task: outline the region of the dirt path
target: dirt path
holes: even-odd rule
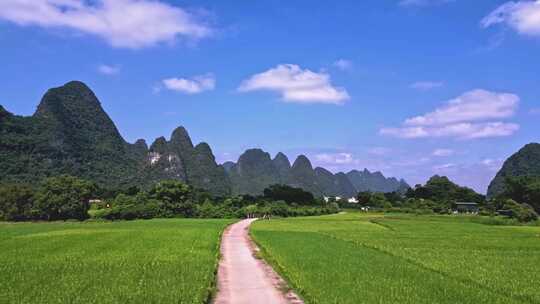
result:
[[[291,303],[298,304],[304,303],[293,293],[289,291],[286,295],[282,290],[286,290],[286,283],[263,261],[254,257],[253,252],[258,250],[251,241],[248,232],[249,225],[256,219],[246,219],[230,226],[223,234],[221,246],[221,252],[222,258],[219,265],[218,276],[218,292],[214,304],[241,304],[245,303],[254,304],[287,304]]]

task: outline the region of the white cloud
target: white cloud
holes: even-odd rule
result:
[[[339,69],[340,70],[345,71],[351,69],[353,65],[351,61],[349,60],[343,59],[339,59],[333,63],[333,66]]]
[[[514,114],[520,99],[517,95],[506,93],[497,93],[478,89],[466,93],[458,97],[447,102],[447,105],[424,115],[411,118],[406,120],[405,124],[411,126],[420,126],[441,125],[453,123],[479,121],[491,119],[498,119],[510,117]]]
[[[185,93],[188,94],[196,94],[215,89],[215,77],[211,74],[204,75],[196,76],[190,79],[186,78],[169,78],[162,81],[163,84],[167,89]]]
[[[481,20],[481,25],[485,28],[498,24],[505,24],[516,31],[521,34],[535,36],[540,36],[540,0],[536,0],[534,1],[512,1],[504,3]]]
[[[397,128],[384,128],[380,130],[380,134],[406,138],[451,137],[469,139],[508,136],[513,134],[519,129],[519,125],[512,123],[501,122],[500,119],[508,118],[514,115],[518,106],[520,98],[516,95],[507,93],[499,93],[482,90],[473,90],[462,95],[452,100],[448,101],[446,105],[432,112],[405,120],[404,126]]]
[[[432,155],[434,156],[441,157],[445,157],[450,156],[454,154],[454,151],[449,149],[437,149],[433,151]]]
[[[482,165],[486,167],[487,167],[487,169],[494,172],[498,172],[499,170],[502,166],[504,162],[504,159],[494,159],[486,158],[488,159],[484,159],[479,163]]]
[[[385,135],[391,135],[396,137],[409,139],[435,137],[453,137],[463,139],[472,139],[510,136],[519,130],[519,125],[513,123],[493,122],[488,123],[464,123],[452,124],[443,126],[427,127],[422,126],[416,127],[390,128],[384,128],[380,130],[380,134]]]
[[[400,6],[407,7],[418,7],[429,6],[445,4],[456,1],[454,0],[401,0],[399,3]]]
[[[438,171],[442,171],[456,167],[456,164],[450,163],[446,163],[448,164],[437,165],[433,167],[433,170]]]
[[[323,154],[319,154],[315,155],[315,160],[320,163],[324,164],[333,165],[338,165],[351,164],[355,163],[355,160],[352,154],[348,153],[321,153]]]
[[[433,81],[418,81],[420,82],[416,82],[410,85],[410,88],[414,88],[413,89],[425,91],[430,90],[441,87],[445,84],[443,82]]]
[[[0,5],[0,19],[4,19],[22,26],[38,26],[46,28],[65,28],[97,36],[105,40],[114,47],[139,48],[151,46],[165,42],[173,42],[177,37],[196,39],[207,37],[212,34],[212,29],[198,20],[196,16],[182,9],[163,2],[150,0],[97,0],[93,1],[79,0],[1,0]]]
[[[115,75],[119,73],[120,71],[120,67],[116,66],[101,64],[98,68],[99,73],[106,75]]]
[[[281,64],[273,68],[252,76],[248,79],[243,81],[238,89],[241,92],[248,92],[260,90],[265,90],[279,92],[283,100],[288,102],[303,103],[313,103],[342,104],[350,98],[347,92],[344,88],[336,87],[332,86],[329,75],[323,72],[319,73],[313,72],[307,69],[301,69],[298,65],[290,64]]]
[[[540,115],[540,108],[532,108],[534,109],[530,109],[529,114],[534,115]]]

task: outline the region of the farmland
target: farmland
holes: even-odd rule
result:
[[[92,223],[59,222],[47,223],[0,223],[0,302],[5,303],[201,303],[206,301],[214,285],[220,235],[225,226],[233,221],[227,220],[164,219],[143,221]]]
[[[251,234],[263,250],[263,255],[290,283],[305,299],[307,303],[540,303],[540,289],[537,284],[540,280],[540,226],[498,226],[481,224],[467,217],[414,216],[410,215],[389,216],[349,213],[337,215],[308,218],[285,219],[272,221],[258,221],[252,225]]]

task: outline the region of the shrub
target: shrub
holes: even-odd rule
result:
[[[150,219],[159,216],[159,207],[157,203],[153,202],[154,203],[150,203],[139,205],[134,205],[122,206],[114,207],[106,212],[104,212],[102,216],[107,219],[113,220],[117,220],[121,219],[123,220],[146,219]]]
[[[8,221],[18,221],[31,220],[36,216],[34,208],[34,191],[28,185],[6,185],[0,186],[0,219]]]
[[[286,202],[284,201],[275,201],[270,204],[269,209],[269,213],[272,215],[276,216],[285,217],[289,216],[289,208]]]
[[[520,204],[510,199],[505,202],[503,209],[508,210],[511,212],[511,218],[515,218],[520,222],[530,222],[535,221],[539,218],[535,211],[530,205],[524,204]]]
[[[103,212],[95,214],[95,218],[103,218],[113,220],[117,220],[121,219],[125,220],[142,219],[148,219],[161,216],[160,212],[161,210],[158,201],[150,199],[145,192],[139,192],[138,194],[129,196],[124,194],[119,194],[112,202],[112,208],[99,210]]]

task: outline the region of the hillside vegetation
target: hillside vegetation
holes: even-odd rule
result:
[[[204,189],[217,196],[237,195],[241,194],[262,195],[263,190],[274,184],[284,184],[304,189],[319,197],[325,195],[354,196],[360,189],[402,191],[409,187],[406,183],[393,178],[387,179],[379,172],[374,173],[364,170],[360,179],[354,171],[347,175],[342,173],[334,174],[327,171],[323,178],[315,173],[323,168],[313,169],[308,158],[300,155],[292,166],[284,153],[278,153],[273,160],[268,153],[258,149],[252,149],[245,152],[236,163],[217,164],[210,146],[205,142],[194,145],[186,129],[181,126],[175,129],[169,139],[162,137],[157,138],[149,147],[145,141],[141,139],[132,144],[125,141],[91,89],[82,82],[72,81],[60,87],[46,91],[33,116],[23,117],[11,114],[0,105],[0,183],[36,183],[47,177],[66,174],[89,180],[103,187],[114,189],[125,189],[135,186],[147,189],[157,182],[171,179],[183,181],[196,188]]]
[[[502,167],[490,184],[488,190],[488,197],[495,197],[505,191],[505,183],[508,178],[525,177],[532,177],[530,176],[540,177],[540,144],[536,143],[532,143],[525,146],[505,161]]]

